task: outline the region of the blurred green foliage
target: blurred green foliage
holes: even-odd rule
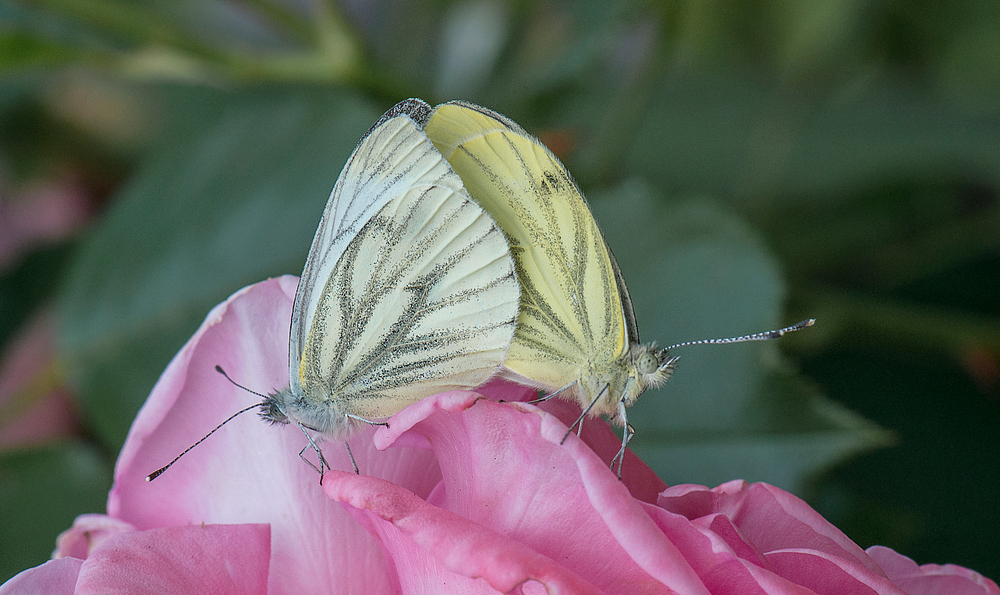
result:
[[[635,449],[670,483],[718,483],[737,477],[774,483],[800,494],[862,546],[886,544],[922,562],[957,562],[998,578],[1000,563],[992,549],[1000,514],[991,497],[1000,487],[994,431],[1000,421],[1000,14],[993,0],[940,2],[888,0],[605,2],[242,0],[4,0],[0,5],[0,199],[9,203],[38,181],[70,178],[97,215],[71,239],[27,244],[0,266],[0,339],[5,345],[43,309],[55,308],[60,319],[57,363],[80,400],[84,436],[0,452],[0,531],[9,547],[0,560],[0,581],[45,559],[57,534],[79,513],[100,511],[116,452],[159,373],[212,307],[240,287],[268,276],[299,272],[327,196],[351,148],[382,111],[409,95],[435,103],[461,97],[501,111],[537,135],[564,159],[588,196],[629,283],[644,340],[668,343],[757,331],[813,315],[818,326],[775,343],[678,349],[682,367],[666,387],[643,397],[634,409]]]

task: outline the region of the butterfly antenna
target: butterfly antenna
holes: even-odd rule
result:
[[[664,349],[669,350],[679,347],[694,345],[709,344],[723,344],[776,339],[788,333],[800,330],[814,325],[815,319],[810,318],[790,326],[779,329],[756,333],[735,337],[716,339],[707,339],[677,343]]]
[[[234,381],[224,370],[220,365],[216,365],[215,370],[226,378],[230,383],[239,388],[245,391],[260,397],[267,400],[268,396],[248,388]]]
[[[172,460],[168,464],[153,472],[146,477],[147,482],[152,481],[164,473],[170,467],[186,454],[201,443],[234,418],[261,405],[258,403],[240,410],[230,416],[200,439],[183,451]],[[242,386],[231,379],[225,371],[219,365],[215,365],[215,369],[234,385],[251,393],[266,399],[266,396]]]

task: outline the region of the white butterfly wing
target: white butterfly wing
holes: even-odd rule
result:
[[[295,296],[290,333],[289,366],[293,392],[301,388],[298,372],[307,331],[315,315],[317,303],[313,293],[323,289],[323,280],[328,278],[349,243],[369,219],[392,199],[404,193],[414,174],[403,169],[426,170],[434,166],[437,159],[425,150],[423,135],[415,134],[407,109],[419,117],[421,108],[429,107],[418,100],[409,100],[400,103],[384,114],[361,139],[335,183],[313,240]]]
[[[425,396],[451,389],[475,387],[492,377],[501,363],[514,333],[520,290],[506,238],[490,217],[468,196],[460,179],[415,123],[426,115],[430,107],[411,99],[390,111],[360,143],[337,183],[312,248],[296,298],[297,321],[293,321],[292,349],[299,351],[290,372],[310,410],[334,417],[347,413],[369,418],[384,417]],[[314,427],[325,427],[323,420],[313,420]]]

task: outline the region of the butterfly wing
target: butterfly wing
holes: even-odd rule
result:
[[[517,329],[505,363],[512,378],[555,390],[580,379],[585,374],[607,375],[611,363],[621,361],[627,354],[634,325],[631,303],[599,229],[579,189],[558,159],[542,144],[510,120],[485,108],[462,102],[454,102],[436,107],[424,130],[460,176],[469,192],[508,235],[522,285],[522,300]]]
[[[290,360],[291,374],[307,404],[321,415],[353,414],[368,418],[387,416],[422,397],[449,389],[475,387],[496,373],[514,333],[520,291],[505,236],[488,215],[469,198],[460,179],[418,127],[430,108],[418,100],[407,100],[389,111],[360,142],[337,182],[310,251],[295,302],[291,347],[298,355]],[[312,420],[318,430],[328,425]]]
[[[434,155],[424,151],[422,135],[414,134],[407,114],[411,111],[419,116],[421,108],[428,107],[423,101],[411,100],[399,104],[384,114],[360,140],[337,180],[326,205],[307,257],[294,300],[290,332],[289,367],[293,393],[301,394],[299,367],[307,331],[315,317],[317,302],[314,293],[323,289],[323,280],[328,279],[348,244],[370,218],[391,200],[405,191],[410,178],[402,167],[409,167],[415,170],[431,168],[435,161]],[[407,155],[415,155],[417,159],[407,159]]]

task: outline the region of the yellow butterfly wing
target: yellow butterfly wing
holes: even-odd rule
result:
[[[629,353],[634,331],[634,318],[616,266],[586,202],[562,163],[542,144],[510,120],[484,108],[459,101],[436,107],[424,130],[463,181],[471,196],[491,215],[508,236],[522,286],[521,308],[513,341],[504,364],[514,379],[554,391],[575,382],[610,385],[612,394],[624,387],[627,372],[622,364]],[[613,409],[598,408],[595,412],[612,413]],[[608,400],[616,405],[620,392]]]
[[[345,413],[370,419],[385,417],[429,394],[481,385],[497,372],[514,332],[520,291],[505,235],[466,192],[461,181],[417,125],[430,111],[424,102],[409,100],[390,110],[359,143],[334,188],[307,259],[294,304],[290,349],[291,388],[281,403],[285,416],[330,436],[344,436],[351,425]]]

